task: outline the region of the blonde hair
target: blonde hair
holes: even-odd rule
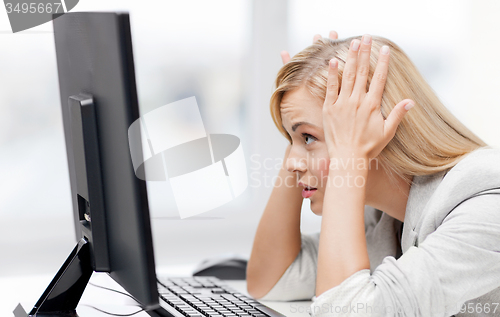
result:
[[[381,108],[382,115],[385,119],[395,105],[404,99],[409,98],[415,102],[415,106],[407,113],[398,127],[394,137],[379,155],[378,159],[393,181],[398,176],[410,184],[412,176],[433,174],[452,168],[467,154],[478,148],[489,146],[467,128],[444,106],[405,53],[393,42],[382,37],[372,36],[372,50],[370,60],[370,69],[367,82],[367,92],[374,72],[380,49],[383,45],[389,45],[391,54],[385,88],[382,99]],[[353,39],[361,39],[361,35],[340,40],[321,39],[297,54],[279,70],[275,83],[276,88],[271,97],[270,105],[273,121],[282,134],[291,142],[291,138],[282,125],[280,109],[281,100],[286,92],[304,86],[312,95],[325,100],[329,59],[338,58],[339,82],[341,84],[343,71],[350,44]]]

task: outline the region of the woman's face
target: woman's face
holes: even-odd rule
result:
[[[289,155],[286,162],[286,167],[289,172],[298,172],[298,181],[304,185],[316,188],[316,190],[306,191],[302,192],[304,198],[309,198],[311,202],[311,210],[318,215],[322,214],[323,199],[328,175],[330,159],[324,137],[322,115],[322,111],[323,101],[310,94],[304,86],[285,93],[280,104],[282,123],[292,140],[292,144]]]
[[[317,98],[310,94],[304,86],[285,93],[280,104],[282,123],[292,140],[292,146],[285,165],[288,171],[298,173],[298,180],[304,187],[308,186],[316,188],[316,190],[303,190],[302,194],[304,198],[309,198],[311,202],[311,209],[317,216],[322,214],[324,196],[328,178],[330,158],[324,136],[322,112],[323,100]],[[381,175],[379,170],[370,168],[366,182],[367,193],[366,197],[367,203],[370,198],[370,188],[378,186],[377,179],[379,180]]]

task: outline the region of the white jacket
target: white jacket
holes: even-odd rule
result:
[[[338,285],[316,297],[315,292],[319,234],[302,234],[302,247],[297,257],[270,291],[259,300],[313,300],[309,314],[316,317],[331,316],[416,316],[420,317],[443,316],[500,316],[500,149],[490,148],[481,148],[470,153],[450,170],[426,176],[414,176],[410,191],[403,223],[376,209],[365,205],[365,229],[371,269],[358,271]]]

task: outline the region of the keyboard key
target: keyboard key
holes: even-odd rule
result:
[[[235,309],[237,310],[233,310],[233,312],[242,314],[247,312],[244,312],[246,311],[239,309]]]
[[[259,314],[261,312],[255,309],[250,309],[248,310],[247,311],[247,312],[253,315],[255,314]]]
[[[266,306],[262,305],[256,305],[255,308],[265,314],[270,316],[274,315],[279,314],[279,313],[272,309]]]
[[[203,311],[208,313],[209,312],[215,312],[215,310],[211,308],[202,308]]]
[[[217,311],[223,314],[228,313],[232,312],[231,311],[227,309],[223,309],[225,308],[221,309],[217,309]]]
[[[207,283],[203,282],[201,283],[200,283],[202,287],[207,288],[217,287],[213,284],[211,283]]]
[[[186,304],[178,304],[173,306],[176,306],[174,307],[183,308],[190,308],[192,307]]]
[[[220,296],[230,301],[237,300],[238,300],[238,298],[232,295],[228,294],[224,294]]]

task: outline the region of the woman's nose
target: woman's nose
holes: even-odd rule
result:
[[[286,167],[289,172],[305,172],[307,167],[306,164],[303,159],[300,159],[296,157],[290,157],[290,156],[287,158]]]

